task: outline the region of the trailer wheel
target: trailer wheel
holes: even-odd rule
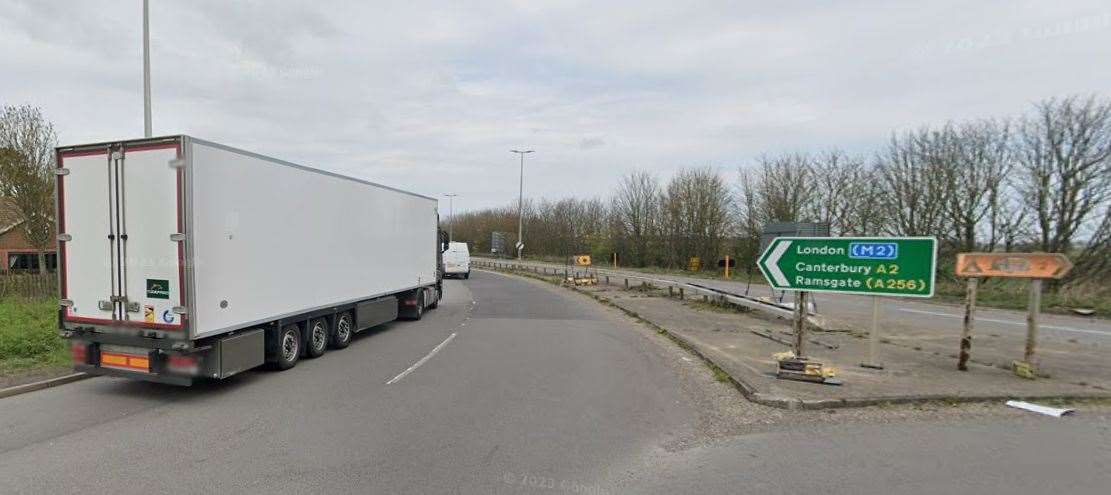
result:
[[[324,353],[327,347],[328,341],[328,328],[327,321],[322,318],[317,318],[309,321],[308,328],[308,334],[306,340],[306,356],[312,358],[318,357]]]
[[[284,370],[289,369],[295,366],[299,360],[301,349],[301,341],[299,327],[295,324],[291,324],[284,327],[279,331],[277,339],[277,350],[273,364],[273,368],[280,370]]]
[[[333,347],[339,349],[348,347],[351,341],[353,333],[353,323],[351,313],[345,312],[337,316],[333,337],[331,342]]]
[[[469,269],[463,276],[464,279],[469,279],[470,273]]]
[[[415,305],[410,308],[406,308],[404,315],[405,319],[414,321],[422,319],[424,308],[424,295],[425,291],[422,289],[416,289],[415,300],[416,298]]]
[[[429,304],[428,309],[433,310],[437,308],[441,298],[442,298],[442,288],[437,286],[437,295],[435,299]]]

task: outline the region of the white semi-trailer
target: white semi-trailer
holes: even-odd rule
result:
[[[60,333],[71,341],[76,370],[184,385],[201,378],[220,379],[266,363],[281,370],[293,367],[301,357],[319,357],[328,347],[345,348],[356,331],[399,318],[419,319],[426,309],[434,309],[442,294],[442,253],[447,245],[439,225],[436,199],[259,155],[187,136],[173,136],[57,148],[57,212]]]

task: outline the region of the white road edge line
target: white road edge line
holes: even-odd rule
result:
[[[1040,324],[1039,328],[1099,335],[1111,335],[1111,332],[1096,330],[1079,329],[1048,324]],[[963,316],[940,312],[929,311],[905,308],[898,308],[898,311],[947,317],[952,318],[963,318]],[[1020,322],[990,318],[983,318],[977,317],[975,321],[980,321],[1013,325],[1018,326],[1025,326],[1026,322]]]
[[[418,368],[430,359],[436,354],[445,346],[456,337],[456,333],[451,333],[445,340],[435,347],[432,351],[401,373],[385,383],[386,385],[390,385],[400,380]]]

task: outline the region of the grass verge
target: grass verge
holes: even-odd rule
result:
[[[65,341],[58,336],[56,327],[57,305],[52,300],[28,301],[17,299],[0,299],[0,374],[6,374],[39,368],[67,366],[70,362]]]
[[[1105,318],[1111,316],[1111,288],[1091,284],[1065,287],[1055,293],[1044,289],[1042,296],[1042,312],[1065,314],[1072,314],[1071,308],[1087,308],[1094,309],[1097,316]],[[1027,309],[1029,281],[1022,279],[1011,279],[995,278],[983,282],[977,292],[977,306],[1007,309],[1023,310]],[[960,303],[964,301],[966,296],[966,283],[943,280],[939,277],[935,297],[944,301]]]

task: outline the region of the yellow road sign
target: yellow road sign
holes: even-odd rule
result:
[[[579,266],[589,266],[592,264],[591,255],[576,255],[575,258],[575,264]]]
[[[1065,255],[1057,253],[958,253],[956,264],[956,275],[962,277],[1000,277],[1023,278],[1048,278],[1059,279],[1066,275],[1073,266]]]

